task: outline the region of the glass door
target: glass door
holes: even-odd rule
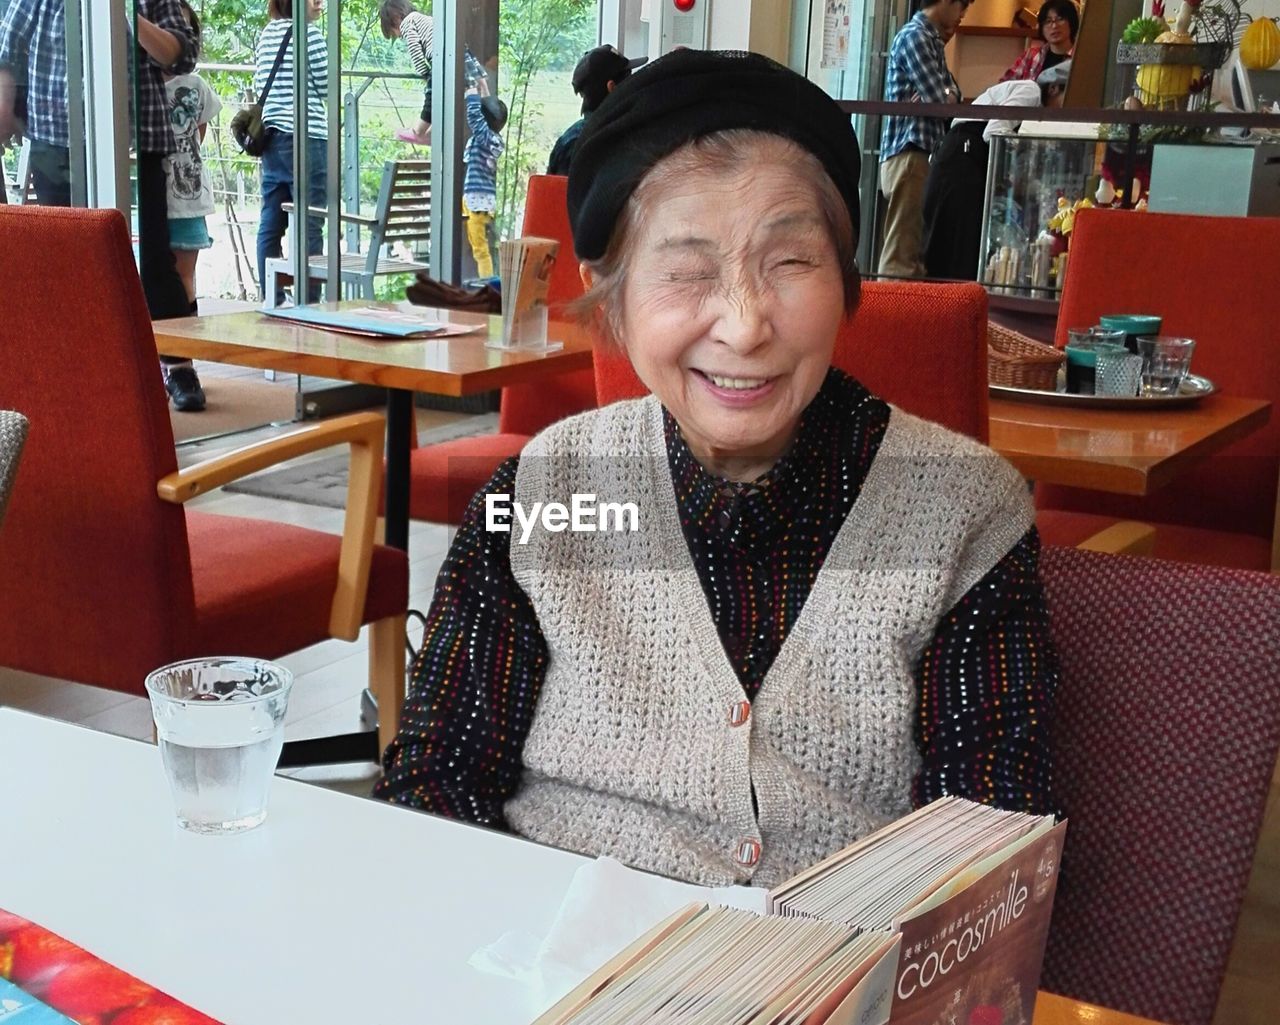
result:
[[[793,9],[792,66],[839,100],[879,100],[883,98],[884,76],[890,42],[909,15],[909,0],[798,0]],[[861,146],[862,162],[861,174],[862,218],[859,234],[859,266],[868,270],[875,266],[879,205],[878,171],[881,117],[855,114],[852,121]]]
[[[573,92],[572,77],[579,59],[599,43],[601,14],[599,0],[501,0],[499,18],[499,51],[504,80],[502,94],[510,113],[498,178],[495,238],[510,238],[519,236],[529,176],[546,172],[549,156],[560,135],[582,117],[580,97]]]

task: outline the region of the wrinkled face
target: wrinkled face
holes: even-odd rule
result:
[[[800,415],[819,390],[829,366],[843,311],[843,287],[836,247],[814,186],[775,154],[760,149],[761,161],[743,161],[737,171],[694,171],[644,191],[643,206],[630,242],[628,272],[622,290],[618,333],[639,376],[676,419],[695,456],[713,472],[751,480],[782,456],[794,435]],[[752,468],[745,474],[732,473],[728,464]]]
[[[1070,27],[1067,21],[1056,12],[1050,12],[1041,24],[1041,33],[1047,44],[1057,52],[1064,52],[1070,48],[1072,44]]]

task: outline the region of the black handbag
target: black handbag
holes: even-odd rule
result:
[[[259,158],[264,153],[266,146],[266,127],[263,122],[263,108],[290,42],[292,33],[292,26],[288,26],[272,67],[257,102],[243,108],[235,114],[230,123],[230,130],[236,143],[245,154]]]

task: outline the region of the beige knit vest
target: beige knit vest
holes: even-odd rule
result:
[[[639,506],[639,530],[625,534],[553,533],[536,527],[524,545],[512,536],[511,566],[536,612],[551,657],[523,754],[522,786],[504,808],[512,828],[531,839],[703,884],[772,885],[910,810],[909,789],[920,760],[912,737],[918,699],[913,670],[942,616],[1016,543],[1034,521],[1026,485],[1013,468],[984,446],[894,409],[875,461],[789,635],[750,706],[720,641],[680,526],[665,447],[660,404],[652,397],[614,405],[558,423],[535,438],[522,453],[513,497],[528,510],[538,500],[569,503],[574,492]]]

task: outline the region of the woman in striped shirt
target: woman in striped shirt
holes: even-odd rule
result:
[[[417,10],[409,0],[383,0],[379,13],[382,33],[386,39],[398,38],[402,39],[414,70],[425,82],[424,101],[419,120],[415,127],[401,129],[396,134],[397,139],[414,144],[429,145],[431,132],[433,19]]]
[[[293,172],[294,134],[294,46],[292,35],[293,0],[268,0],[269,20],[257,42],[254,79],[255,93],[260,97],[272,68],[283,47],[283,58],[263,107],[263,122],[267,130],[267,145],[262,157],[262,202],[257,241],[257,275],[265,298],[265,261],[280,256],[288,219],[282,205],[296,200]],[[322,0],[307,0],[307,205],[322,209],[326,202],[327,156],[327,121],[323,99],[328,85],[327,50],[324,37],[315,24],[322,11]],[[323,252],[322,217],[307,216],[307,253],[314,256]],[[319,299],[319,283],[308,284],[308,294],[311,302]]]

